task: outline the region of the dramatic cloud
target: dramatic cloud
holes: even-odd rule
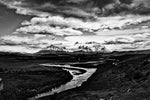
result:
[[[43,16],[47,16],[51,13],[52,14],[57,14],[65,16],[71,16],[83,18],[90,18],[94,17],[94,14],[90,13],[91,12],[84,10],[86,9],[81,9],[85,7],[80,8],[82,7],[77,7],[77,5],[72,5],[73,1],[69,2],[65,0],[64,1],[60,0],[56,0],[58,1],[54,0],[0,0],[0,2],[6,5],[10,8],[13,8],[17,10],[17,13],[28,15],[34,15]],[[80,3],[80,0],[79,1],[78,3]]]
[[[55,47],[60,48],[58,47],[64,48],[69,51],[85,50],[90,51],[103,51],[105,50],[110,51],[133,50],[147,49],[150,45],[149,38],[150,40],[150,26],[149,24],[150,18],[149,14],[150,6],[149,0],[0,0],[0,2],[4,4],[8,7],[12,9],[16,9],[17,13],[25,15],[30,15],[32,16],[31,20],[27,20],[22,22],[22,26],[17,29],[12,36],[4,36],[0,38],[0,51],[12,52],[33,53],[43,50],[47,49],[47,47]],[[111,16],[116,15],[118,16]]]
[[[32,20],[28,22],[28,21],[23,22],[23,25],[27,25],[29,27],[24,27],[17,30],[23,31],[28,30],[29,30],[30,33],[33,29],[34,34],[35,32],[39,33],[41,29],[42,34],[43,32],[48,33],[53,33],[53,32],[57,35],[60,35],[53,31],[51,30],[55,29],[55,28],[49,26],[57,26],[61,28],[56,28],[56,29],[58,31],[64,31],[67,33],[62,33],[62,35],[69,35],[70,32],[70,35],[80,35],[83,33],[80,31],[91,32],[97,34],[98,34],[102,31],[106,29],[110,30],[117,29],[123,29],[130,25],[136,25],[141,23],[146,22],[150,20],[150,17],[146,16],[132,16],[118,17],[120,16],[114,17],[108,17],[98,18],[97,20],[93,21],[88,20],[86,21],[80,19],[69,17],[65,18],[61,16],[51,16],[47,17],[35,17],[31,19]],[[67,32],[66,32],[67,30],[69,31]],[[66,29],[64,29],[65,27]],[[60,33],[62,32],[58,32]],[[69,30],[68,29],[69,28]]]
[[[43,44],[49,44],[50,42],[54,43],[52,42],[56,40],[55,39],[53,36],[39,35],[26,36],[22,36],[12,35],[10,36],[6,36],[0,37],[0,39],[1,43],[6,44],[22,45],[31,45],[29,46],[35,45],[39,45],[39,46]]]
[[[107,50],[112,51],[123,51],[138,50],[142,50],[149,49],[150,47],[150,41],[149,43],[150,35],[150,31],[147,31],[147,32],[144,30],[139,33],[138,32],[134,33],[134,32],[134,30],[131,30],[130,33],[127,32],[129,31],[124,30],[123,29],[121,33],[119,30],[118,34],[113,34],[113,32],[109,31],[105,32],[105,33],[98,36],[94,35],[96,36],[70,36],[65,38],[65,40],[69,42],[70,43],[74,43],[76,42],[81,43],[94,42],[99,43],[107,49]],[[132,33],[131,31],[133,31]],[[123,31],[123,35],[122,33]],[[128,34],[125,34],[126,33]]]
[[[8,6],[8,7],[17,9],[17,12],[22,14],[37,15],[41,16],[41,12],[45,12],[45,16],[49,14],[47,13],[56,14],[60,14],[64,16],[71,16],[85,18],[94,18],[97,16],[104,16],[120,14],[127,14],[125,13],[132,14],[149,14],[150,12],[150,1],[148,0],[0,0],[0,2]]]
[[[35,53],[51,45],[60,45],[65,44],[65,41],[56,40],[53,36],[45,35],[41,35],[38,34],[29,36],[28,35],[24,36],[13,35],[0,37],[0,51],[3,52],[12,52],[27,53]]]
[[[2,47],[0,44],[0,52],[8,52],[21,53],[26,53],[24,54],[29,53],[35,53],[39,51],[41,50],[39,49],[33,48],[29,48],[25,46],[17,46],[19,45],[15,46],[3,45]]]
[[[22,27],[16,30],[16,33],[31,34],[46,34],[60,36],[66,36],[71,35],[69,36],[74,35],[82,35],[82,32],[77,30],[75,30],[71,28],[67,28],[53,27],[48,26],[44,25],[32,25],[30,26]]]

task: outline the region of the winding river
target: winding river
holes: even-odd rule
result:
[[[0,91],[2,91],[4,87],[3,82],[1,81],[3,81],[1,77],[0,79]]]
[[[72,80],[63,85],[60,85],[59,87],[51,89],[50,91],[45,93],[39,94],[36,96],[30,99],[30,100],[34,100],[47,96],[52,95],[56,93],[58,93],[71,89],[81,86],[83,82],[87,81],[87,80],[92,74],[96,72],[97,69],[95,68],[87,68],[75,67],[68,65],[60,65],[44,64],[40,64],[44,66],[55,67],[59,67],[63,69],[64,70],[65,70],[69,71],[72,76],[73,76]]]

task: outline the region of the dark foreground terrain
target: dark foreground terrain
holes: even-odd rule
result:
[[[58,61],[62,63],[66,63],[70,60],[78,62],[83,62],[74,64],[71,61],[72,66],[85,67],[96,67],[97,71],[88,79],[88,81],[83,83],[81,87],[65,91],[61,93],[38,99],[41,100],[150,100],[150,51],[140,51],[138,52],[116,52],[108,54],[99,54],[87,55],[87,57],[83,54],[73,56],[68,55],[63,57],[62,54],[56,62],[49,56],[43,57],[45,56],[31,57],[22,57],[14,55],[10,56],[3,55],[0,62],[1,67],[0,77],[4,79],[5,84],[4,89],[0,94],[0,100],[23,100],[24,96],[29,97],[44,91],[46,91],[47,87],[52,87],[56,86],[61,83],[66,82],[71,79],[71,76],[66,72],[58,68],[44,68],[40,66],[35,66],[35,64],[42,63],[51,62],[57,63]],[[92,63],[83,63],[89,61],[95,61],[97,58],[97,61]],[[50,72],[47,70],[48,69],[50,70]],[[18,66],[22,66],[21,68]]]
[[[90,77],[88,81],[84,83],[81,87],[63,92],[59,94],[56,94],[53,96],[42,98],[39,100],[150,100],[150,52],[148,51],[143,51],[141,52],[124,52],[108,54],[104,54],[105,58],[105,63],[97,65],[98,70],[94,73],[92,77]],[[78,66],[80,65],[79,63]]]
[[[30,98],[37,95],[38,94],[49,91],[49,90],[62,84],[64,84],[72,79],[72,77],[69,72],[63,70],[59,68],[51,67],[47,67],[39,65],[21,66],[19,67],[21,68],[15,66],[14,65],[12,62],[9,62],[9,64],[12,63],[9,67],[5,68],[6,67],[2,68],[1,66],[0,71],[0,78],[4,79],[3,80],[3,83],[0,84],[4,84],[3,90],[0,91],[0,100],[25,100],[28,98]],[[19,65],[19,62],[18,63]]]

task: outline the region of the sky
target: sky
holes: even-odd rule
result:
[[[24,16],[17,14],[16,14],[15,10],[8,9],[7,7],[1,4],[0,5],[0,36],[6,35],[10,35],[12,33],[19,27],[20,27],[20,26],[23,20],[24,21],[26,19],[28,19],[28,16]]]
[[[51,44],[57,48],[65,48],[65,50],[70,52],[75,51],[80,49],[78,48],[86,49],[83,47],[87,47],[93,51],[103,51],[105,47],[105,52],[119,51],[123,51],[140,50],[150,49],[150,29],[149,0],[127,0],[126,2],[123,0],[62,0],[0,0],[1,6],[3,11],[1,11],[0,16],[1,23],[0,24],[0,51],[5,52],[35,53],[39,51],[47,49],[47,47],[51,47]],[[2,6],[5,5],[6,7]]]

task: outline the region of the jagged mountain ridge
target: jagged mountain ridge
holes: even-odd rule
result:
[[[54,53],[55,51],[55,53],[59,52],[60,54],[60,52],[64,53],[71,52],[84,52],[82,53],[87,52],[100,52],[105,53],[103,52],[108,52],[108,50],[104,47],[106,46],[103,46],[99,43],[93,42],[79,43],[78,42],[76,43],[72,46],[68,48],[67,47],[57,46],[51,45],[43,49],[38,52],[39,54],[42,53]]]

